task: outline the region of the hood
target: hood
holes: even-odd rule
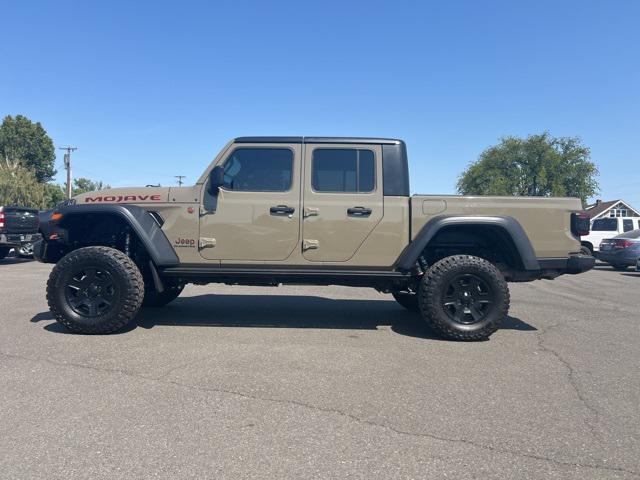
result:
[[[77,204],[102,204],[106,203],[111,204],[115,203],[126,204],[143,204],[164,203],[168,202],[170,187],[129,187],[125,188],[114,188],[80,194],[73,197]]]

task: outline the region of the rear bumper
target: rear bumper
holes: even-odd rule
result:
[[[32,233],[30,234],[0,234],[0,245],[7,246],[12,246],[19,247],[25,244],[29,243],[33,243],[41,240],[42,238],[41,234],[37,233]]]
[[[571,274],[575,274],[582,273],[586,271],[590,270],[594,267],[595,263],[595,259],[593,256],[587,255],[578,254],[570,256],[567,260],[567,273]]]
[[[640,254],[636,251],[637,252],[632,251],[624,252],[625,251],[617,252],[605,253],[601,251],[595,256],[601,261],[611,264],[620,265],[635,266],[637,262],[640,258]]]
[[[595,264],[595,259],[593,256],[580,254],[573,254],[566,258],[548,258],[538,259],[541,270],[549,270],[556,271],[560,274],[576,274],[585,272],[593,268]]]

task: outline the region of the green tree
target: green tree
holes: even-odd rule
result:
[[[6,116],[0,126],[0,159],[12,166],[19,164],[34,171],[37,181],[43,183],[50,181],[56,173],[54,166],[55,160],[55,150],[52,140],[39,122],[35,123],[20,114],[14,117]]]
[[[476,162],[471,163],[459,177],[456,187],[459,193],[467,195],[549,196],[568,196],[581,198],[583,202],[598,193],[599,187],[596,178],[599,172],[596,166],[590,159],[590,150],[576,137],[552,137],[547,132],[537,135],[532,135],[524,139],[511,136],[502,138],[500,143],[485,150]]]
[[[45,189],[44,196],[44,208],[49,209],[55,207],[59,203],[63,201],[66,197],[66,193],[62,186],[52,183],[43,184]]]
[[[39,183],[34,173],[30,170],[21,165],[8,164],[4,161],[0,161],[0,205],[16,205],[42,209],[46,207],[45,192],[45,184]]]
[[[106,189],[110,188],[110,186],[105,184],[101,181],[92,181],[89,179],[81,177],[73,180],[73,195],[76,195],[84,193]]]

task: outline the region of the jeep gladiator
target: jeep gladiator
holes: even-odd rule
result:
[[[111,333],[130,323],[142,306],[163,306],[177,297],[187,283],[204,284],[213,282],[243,285],[299,284],[365,286],[390,294],[405,308],[419,313],[426,323],[447,339],[484,340],[498,329],[509,308],[508,281],[527,281],[583,272],[593,267],[594,258],[580,253],[580,235],[588,233],[589,223],[578,198],[490,197],[435,195],[410,195],[406,146],[401,140],[374,138],[280,137],[240,137],[229,142],[193,186],[110,189],[78,195],[52,213],[46,238],[35,246],[35,255],[40,261],[55,263],[47,285],[47,300],[56,320],[78,333]]]

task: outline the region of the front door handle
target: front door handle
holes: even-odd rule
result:
[[[372,209],[363,207],[353,207],[347,209],[347,214],[350,216],[367,216],[371,215],[372,211]]]
[[[279,206],[274,206],[270,207],[270,214],[275,215],[291,215],[295,212],[295,208],[284,205],[277,205]]]

